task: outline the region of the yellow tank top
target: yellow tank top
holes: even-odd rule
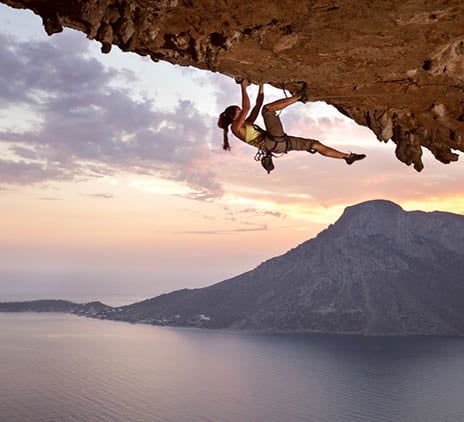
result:
[[[256,129],[253,125],[247,124],[246,127],[246,142],[251,145],[258,147],[259,147],[259,138],[262,134],[263,133]]]

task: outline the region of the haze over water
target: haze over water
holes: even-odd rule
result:
[[[371,337],[294,334],[266,334],[260,333],[167,328],[88,319],[59,314],[0,314],[0,419],[7,421],[152,421],[168,422],[189,421],[323,421],[464,421],[464,339],[428,337]]]

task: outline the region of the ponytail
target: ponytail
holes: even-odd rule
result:
[[[232,122],[236,112],[237,106],[229,106],[220,114],[217,125],[218,127],[223,129],[223,150],[230,150],[230,146],[228,138],[228,129]]]
[[[230,152],[230,146],[228,138],[228,127],[227,127],[223,129],[223,149],[227,151],[228,149]]]

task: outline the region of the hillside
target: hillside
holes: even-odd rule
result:
[[[390,201],[376,200],[348,207],[338,221],[318,235],[281,256],[266,261],[253,270],[207,288],[177,291],[124,307],[110,318],[170,325],[275,330],[301,330],[336,333],[464,335],[464,216],[441,212],[406,212]]]
[[[0,312],[38,311],[43,312],[67,312],[94,318],[160,325],[239,329],[394,335],[464,335],[464,216],[443,212],[405,211],[393,202],[382,200],[373,200],[346,208],[339,220],[318,235],[284,254],[266,261],[253,270],[205,288],[180,290],[126,306],[114,308],[98,302],[83,304],[57,300],[7,303],[0,303]]]

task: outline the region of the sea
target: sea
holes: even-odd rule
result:
[[[90,319],[66,314],[30,313],[0,313],[0,422],[31,421],[66,421],[241,422],[253,421],[276,422],[308,421],[327,422],[373,421],[450,422],[464,421],[464,339],[440,337],[391,337],[274,333],[158,327],[148,325]]]

